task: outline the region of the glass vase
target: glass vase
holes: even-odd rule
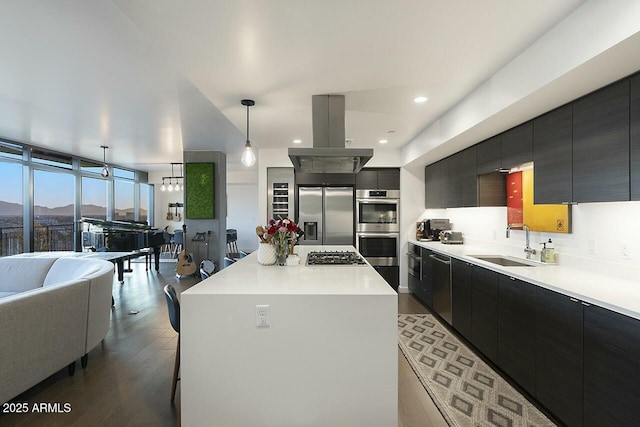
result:
[[[282,266],[286,265],[286,261],[289,254],[289,244],[288,240],[284,239],[283,240],[277,239],[275,244],[276,254],[276,264]]]

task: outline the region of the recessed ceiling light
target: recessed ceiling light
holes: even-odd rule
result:
[[[388,143],[388,140],[384,139],[383,139],[379,140],[380,145],[381,144],[385,144]]]
[[[299,139],[294,139],[293,142],[295,144],[300,144],[302,141]]]
[[[415,103],[423,103],[427,101],[427,97],[423,96],[417,96],[419,97],[415,97],[414,100]]]

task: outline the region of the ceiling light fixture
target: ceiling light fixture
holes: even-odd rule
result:
[[[171,163],[171,177],[162,177],[162,185],[160,189],[162,192],[167,191],[171,192],[175,191],[184,190],[184,181],[182,181],[182,185],[180,185],[180,179],[184,180],[182,173],[182,163]],[[174,176],[174,165],[180,164],[181,168],[181,176]],[[165,184],[165,180],[169,180],[169,184],[167,187]],[[175,178],[175,184],[172,182]]]
[[[302,141],[299,139],[294,139],[293,142],[295,144],[300,144]]]
[[[249,107],[254,106],[255,102],[249,99],[241,99],[241,104],[247,107],[247,126],[246,141],[243,153],[241,159],[242,164],[246,167],[250,167],[254,165],[256,161],[256,157],[253,152],[249,136]]]
[[[384,139],[383,139],[379,140],[380,145],[381,144],[385,144],[388,143],[388,140]]]
[[[423,96],[418,96],[414,98],[414,102],[417,103],[423,103],[427,101],[428,100],[427,97]]]
[[[106,150],[110,147],[102,145],[101,147],[103,150],[103,167],[101,172],[101,176],[104,178],[108,178],[110,174],[108,165],[106,163]]]

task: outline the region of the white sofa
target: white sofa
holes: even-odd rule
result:
[[[109,328],[113,277],[113,265],[109,262],[95,259],[31,257],[19,258],[0,258],[0,404],[6,402],[63,368],[82,358],[84,368],[88,352],[104,339]]]

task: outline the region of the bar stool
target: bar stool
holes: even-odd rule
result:
[[[166,285],[164,288],[164,292],[166,297],[170,322],[173,328],[178,334],[178,341],[174,366],[171,395],[171,403],[174,403],[177,383],[180,364],[180,306],[175,289],[172,285]]]

